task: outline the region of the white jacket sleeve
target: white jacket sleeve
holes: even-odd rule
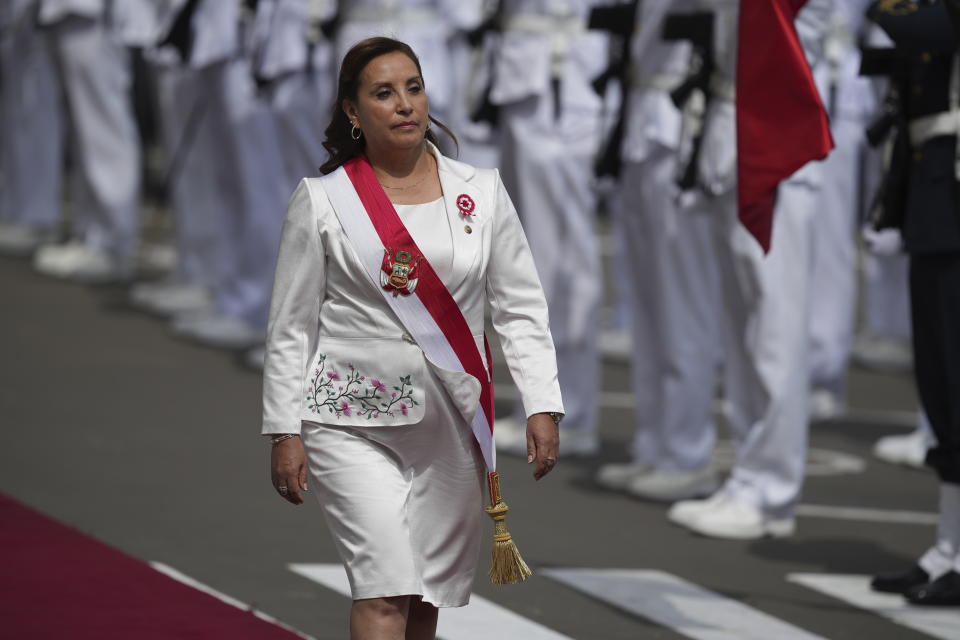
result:
[[[310,344],[318,333],[319,311],[325,288],[325,253],[320,237],[318,220],[308,180],[303,179],[291,197],[283,227],[271,303],[267,335],[263,377],[263,413],[262,434],[300,433],[300,411],[303,392],[303,383],[310,356]]]
[[[515,209],[497,173],[495,188],[495,213],[491,252],[486,273],[486,291],[491,308],[492,324],[499,338],[512,377],[519,390],[527,417],[540,412],[563,412],[563,408],[557,374],[556,356],[548,322],[548,307],[527,241]]]

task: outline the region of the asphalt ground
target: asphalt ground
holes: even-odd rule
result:
[[[279,499],[269,483],[268,445],[259,435],[260,375],[243,367],[239,355],[175,341],[163,321],[131,310],[121,286],[83,287],[37,276],[26,261],[0,258],[0,417],[0,491],[137,558],[166,564],[208,586],[251,605],[316,638],[346,638],[347,598],[288,569],[290,563],[338,563],[338,557],[315,502],[295,508]],[[511,512],[508,523],[527,561],[536,571],[553,567],[661,570],[821,637],[917,640],[931,636],[786,579],[793,573],[864,574],[907,567],[933,540],[935,528],[930,519],[908,515],[899,523],[835,517],[801,517],[794,538],[746,542],[713,540],[694,536],[666,522],[666,507],[599,490],[592,479],[599,464],[625,460],[634,422],[631,410],[614,402],[602,410],[602,451],[595,459],[564,459],[548,479],[535,484],[524,461],[503,457],[500,464]],[[873,460],[868,452],[877,437],[907,431],[916,398],[910,377],[852,370],[849,397],[855,419],[813,425],[811,447],[848,454],[864,462],[861,471],[808,477],[804,505],[935,513],[937,482],[931,473],[892,466]],[[521,586],[493,587],[486,582],[483,556],[474,594],[566,636],[584,640],[697,637],[616,607],[603,595],[586,595],[540,573]],[[604,364],[604,391],[629,392],[628,364]],[[492,624],[489,636],[515,639]],[[955,610],[957,635],[960,639],[960,611]]]

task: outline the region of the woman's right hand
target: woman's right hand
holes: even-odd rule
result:
[[[300,437],[296,436],[285,440],[271,447],[271,477],[273,485],[278,494],[292,504],[298,505],[304,503],[300,491],[307,491],[307,476],[306,455]]]

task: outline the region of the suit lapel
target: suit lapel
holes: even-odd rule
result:
[[[438,168],[445,209],[452,232],[453,256],[450,280],[448,287],[452,293],[457,290],[471,272],[481,257],[482,242],[481,227],[485,222],[485,217],[493,214],[490,206],[485,202],[479,189],[468,179],[467,172],[472,173],[473,169],[459,163],[454,163],[440,154],[434,146],[435,156],[438,160]]]

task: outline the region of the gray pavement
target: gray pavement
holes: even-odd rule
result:
[[[258,436],[260,376],[240,366],[240,356],[174,341],[163,322],[130,310],[122,287],[85,288],[36,276],[26,262],[0,258],[0,289],[5,293],[0,321],[0,417],[0,491],[140,559],[163,563],[216,590],[251,605],[316,638],[346,638],[347,598],[287,568],[290,563],[333,565],[339,560],[315,502],[295,508],[278,499],[268,481],[268,445]],[[655,570],[725,598],[691,597],[689,610],[665,596],[652,574],[603,574],[587,594],[541,572],[524,585],[496,588],[479,575],[474,592],[494,607],[485,636],[521,640],[536,636],[508,623],[507,611],[544,629],[544,637],[592,640],[651,638],[739,638],[745,633],[706,636],[697,610],[719,621],[730,600],[748,607],[739,619],[762,613],[777,624],[792,625],[798,633],[758,631],[755,637],[917,639],[936,637],[788,579],[791,574],[864,574],[906,566],[931,543],[935,530],[930,521],[878,522],[828,509],[832,517],[801,517],[795,538],[736,543],[695,537],[665,522],[666,507],[600,491],[591,478],[601,463],[625,460],[634,420],[629,410],[612,406],[602,410],[602,455],[590,460],[564,460],[547,480],[535,484],[522,460],[501,459],[511,529],[529,563],[537,570],[573,568]],[[869,449],[879,436],[906,431],[894,421],[857,419],[814,425],[812,447],[854,455],[865,463],[863,472],[809,477],[804,505],[871,508],[883,515],[898,511],[934,513],[937,483],[930,473],[892,467],[871,459]],[[910,378],[853,371],[851,379],[851,406],[903,416],[917,405]],[[625,393],[629,374],[626,365],[608,364],[604,369],[606,390]],[[610,575],[665,600],[626,603]],[[940,628],[960,639],[960,611],[952,610]],[[447,638],[472,637],[466,622]],[[653,622],[681,615],[687,625]],[[654,614],[634,612],[645,604],[658,609]]]

